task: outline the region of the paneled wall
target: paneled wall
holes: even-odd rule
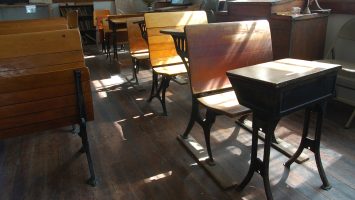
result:
[[[46,5],[37,5],[35,13],[26,13],[26,9],[25,5],[0,5],[0,21],[3,20],[14,20],[33,19],[47,18],[51,17],[50,8],[50,6]]]
[[[116,11],[118,14],[121,13],[135,13],[141,11],[147,10],[147,8],[145,4],[140,0],[115,0],[116,6]]]
[[[131,13],[147,10],[147,8],[145,4],[140,0],[115,0],[116,5],[116,9],[117,13]],[[211,9],[215,10],[218,0],[191,0],[191,3],[195,4],[199,4],[203,1],[205,1],[205,6],[206,10],[211,10]]]

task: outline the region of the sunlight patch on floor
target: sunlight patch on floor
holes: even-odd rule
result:
[[[157,180],[165,178],[172,175],[172,171],[167,171],[169,172],[159,174],[148,178],[144,179],[144,183],[150,183],[154,181],[158,181]]]
[[[115,87],[125,83],[125,80],[121,77],[118,75],[114,75],[107,79],[95,80],[92,81],[93,84],[100,98],[107,98],[107,92],[118,91],[122,89],[121,87]]]
[[[120,135],[123,141],[126,141],[128,139],[126,138],[125,137],[122,127],[118,122],[114,122],[114,126],[117,128],[118,132]]]
[[[218,129],[218,133],[220,134],[211,134],[211,138],[212,137],[219,142],[226,140],[233,132],[235,128],[234,126],[229,128]],[[228,133],[229,134],[224,134],[224,133]]]
[[[86,55],[85,54],[84,59],[91,59],[96,57],[96,55]]]

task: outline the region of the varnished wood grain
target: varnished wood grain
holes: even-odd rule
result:
[[[178,28],[182,29],[185,25],[202,24],[207,24],[207,17],[205,11],[186,11],[184,12],[172,12],[150,13],[146,13],[144,16],[147,30],[149,51],[150,55],[150,59],[152,67],[171,64],[182,63],[181,58],[177,55],[172,37],[169,35],[160,33],[160,30],[165,29]]]
[[[81,40],[77,30],[59,30],[57,31],[49,31],[45,34],[48,36],[44,37],[44,32],[29,33],[17,34],[4,35],[0,35],[0,43],[2,47],[0,50],[0,59],[34,55],[39,54],[54,53],[66,51],[73,51],[82,49],[80,41]],[[73,41],[78,41],[80,42],[71,42]],[[17,50],[21,48],[21,51]]]
[[[74,75],[74,69],[81,72],[81,84],[83,88],[83,92],[87,115],[87,120],[93,120],[93,108],[89,82],[90,78],[88,69],[85,65],[82,51],[79,30],[71,30],[49,31],[30,33],[25,33],[6,35],[0,35],[0,45],[4,47],[0,52],[0,108],[2,115],[0,121],[0,138],[3,138],[20,135],[55,127],[73,124],[73,119],[79,120],[76,92],[76,81]],[[58,120],[58,124],[53,123]]]
[[[138,53],[148,52],[148,47],[147,43],[143,38],[138,24],[134,22],[144,20],[144,17],[133,17],[127,19],[127,28],[129,45],[131,54]]]
[[[258,21],[224,23],[220,23],[187,27],[185,28],[186,32],[188,52],[189,56],[189,75],[193,93],[195,94],[213,91],[232,87],[226,75],[226,71],[237,68],[265,62],[271,61],[273,57],[270,28],[267,20],[260,20]]]
[[[64,18],[54,18],[52,19],[45,19],[25,20],[3,21],[0,22],[0,35],[14,34],[19,33],[25,33],[36,32],[47,31],[56,30],[67,29],[68,27],[68,23],[66,19]]]

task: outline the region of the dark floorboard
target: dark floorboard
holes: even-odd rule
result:
[[[95,46],[86,47],[85,54],[97,56],[85,60],[91,72],[92,92],[94,102],[95,120],[88,123],[88,131],[94,165],[99,181],[97,187],[93,188],[85,184],[88,174],[86,156],[77,153],[82,143],[78,136],[70,132],[71,126],[35,134],[8,139],[0,141],[0,200],[13,199],[120,199],[124,200],[139,199],[156,199],[161,200],[186,199],[217,200],[232,199],[250,199],[257,200],[265,198],[261,176],[255,174],[248,186],[241,193],[233,189],[222,190],[206,172],[176,139],[178,135],[183,133],[188,121],[191,106],[189,85],[182,86],[172,82],[167,93],[168,117],[160,116],[162,110],[159,102],[155,99],[150,103],[145,102],[150,92],[151,76],[149,69],[143,69],[139,74],[143,91],[139,91],[126,82],[125,76],[131,76],[130,59],[127,53],[119,52],[119,62],[114,61],[110,64],[106,57],[98,52]],[[324,191],[319,188],[321,183],[311,151],[305,151],[312,159],[302,164],[293,164],[290,170],[285,169],[282,164],[288,159],[275,150],[271,150],[270,178],[274,198],[298,200],[306,199],[319,200],[337,199],[346,200],[355,198],[355,165],[354,146],[355,122],[349,130],[342,127],[353,109],[336,101],[328,103],[327,114],[324,122],[321,146],[321,155],[327,176],[333,187],[330,191]],[[218,117],[212,133],[212,149],[230,168],[233,175],[241,181],[248,169],[250,153],[251,137],[247,132],[236,133],[234,120],[224,117]],[[298,145],[303,121],[303,110],[281,119],[275,134],[295,145]],[[204,145],[202,130],[197,124],[193,129],[191,135]],[[310,126],[314,130],[314,119]],[[259,147],[263,146],[261,141]],[[226,145],[229,149],[225,150]]]

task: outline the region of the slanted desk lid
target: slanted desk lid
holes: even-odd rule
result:
[[[276,88],[284,86],[293,82],[303,80],[322,75],[329,72],[338,70],[342,67],[337,64],[333,64],[323,63],[314,61],[310,61],[295,59],[288,58],[284,59],[273,61],[232,70],[227,72],[228,76],[233,77],[237,77],[241,79],[248,79],[266,84]]]

